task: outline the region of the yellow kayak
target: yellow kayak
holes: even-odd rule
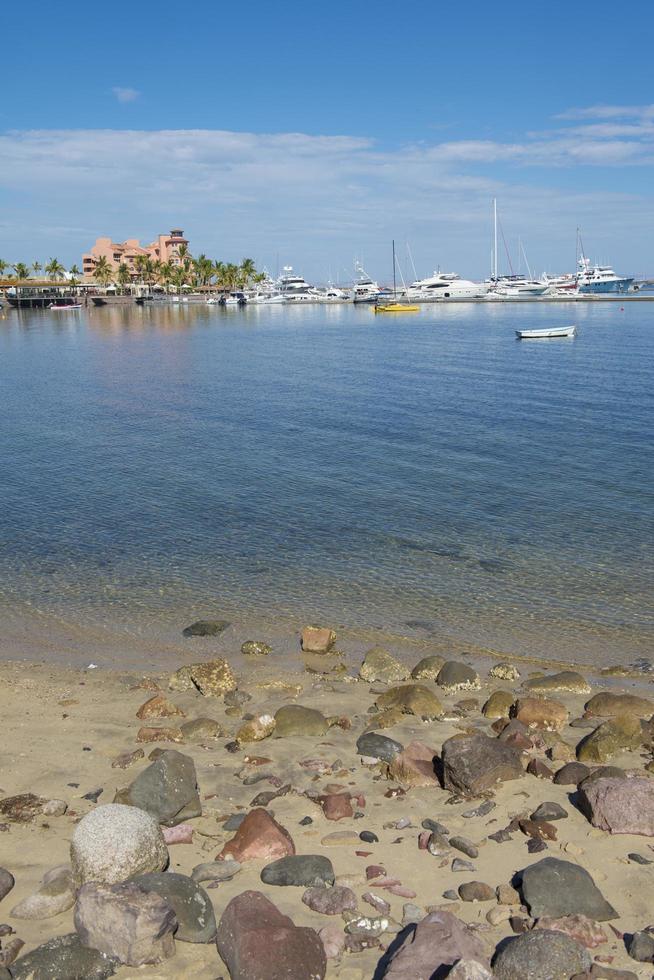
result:
[[[391,304],[377,305],[373,308],[376,313],[397,313],[418,312],[420,308],[418,305],[409,305],[398,303],[389,303]]]

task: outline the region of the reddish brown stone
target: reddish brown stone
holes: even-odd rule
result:
[[[217,857],[217,860],[233,859],[241,863],[250,860],[272,860],[296,853],[294,843],[288,831],[275,821],[273,817],[263,808],[256,808],[249,812],[239,827],[231,841],[227,843]]]
[[[154,696],[142,704],[136,713],[136,717],[142,720],[154,718],[185,717],[185,713],[168,699],[164,694],[161,693]]]
[[[519,822],[519,828],[524,834],[535,839],[543,840],[545,839],[553,841],[557,839],[557,832],[555,827],[549,822],[542,820],[521,819]]]
[[[180,728],[173,727],[141,727],[137,734],[136,741],[141,743],[160,742],[167,742],[180,743],[184,741],[184,736]]]
[[[569,714],[565,706],[558,702],[545,698],[525,698],[517,700],[514,711],[514,717],[525,724],[528,728],[549,731],[560,731],[568,721]]]
[[[594,948],[608,941],[607,935],[601,925],[595,921],[581,914],[574,914],[557,918],[551,917],[539,917],[534,928],[561,932],[569,936],[587,948]]]
[[[420,741],[414,740],[407,745],[403,751],[396,755],[393,761],[389,764],[388,771],[390,777],[403,785],[410,787],[430,787],[438,785],[438,779],[435,772],[434,765],[435,751]]]
[[[326,819],[336,821],[344,818],[353,817],[354,812],[350,801],[351,798],[349,793],[340,793],[336,794],[330,794],[319,797],[320,802]]]
[[[543,762],[537,759],[531,759],[527,767],[527,773],[542,779],[553,779],[554,775],[553,771]]]
[[[301,636],[301,642],[302,650],[306,652],[319,653],[327,653],[334,645],[336,638],[336,634],[332,629],[309,626],[303,629]]]

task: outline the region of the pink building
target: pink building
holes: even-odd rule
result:
[[[121,243],[114,243],[109,237],[101,237],[96,240],[89,253],[84,254],[82,258],[84,275],[91,277],[97,262],[101,257],[106,258],[108,263],[116,272],[121,264],[125,264],[133,275],[137,275],[136,260],[138,256],[148,256],[151,260],[170,264],[174,266],[182,263],[179,254],[180,246],[184,245],[188,247],[188,242],[181,229],[172,229],[168,235],[159,235],[154,242],[146,246],[141,246],[138,239],[129,239]]]

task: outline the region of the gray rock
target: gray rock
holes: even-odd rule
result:
[[[463,883],[459,888],[458,893],[461,899],[466,902],[476,902],[495,901],[496,897],[495,889],[486,883],[477,881]]]
[[[357,741],[356,748],[359,755],[380,759],[389,763],[393,761],[398,754],[404,750],[404,746],[400,743],[389,737],[373,732],[369,732],[361,735]]]
[[[516,937],[508,942],[495,957],[493,964],[493,973],[496,980],[568,980],[576,974],[584,973],[591,967],[591,957],[582,946],[563,933],[546,930],[535,930]]]
[[[476,870],[473,864],[469,861],[463,860],[464,859],[455,858],[452,862],[451,866],[451,870],[454,872],[472,871]]]
[[[65,865],[54,868],[43,877],[40,888],[33,894],[25,898],[11,910],[11,914],[14,918],[33,920],[39,920],[53,917],[71,908],[75,903],[76,889],[72,879],[72,873],[69,866]]]
[[[115,804],[109,804],[97,808],[84,816],[73,832],[71,843],[71,859],[75,884],[83,884],[90,881],[112,883],[123,881],[136,874],[163,870],[168,862],[168,851],[158,824],[149,814],[139,808]]]
[[[213,906],[209,897],[203,888],[192,878],[182,874],[167,872],[140,875],[133,879],[134,883],[148,893],[155,893],[165,900],[174,911],[178,924],[175,939],[183,942],[200,943],[209,943],[216,937],[216,923]]]
[[[260,876],[263,882],[270,885],[286,886],[291,885],[309,887],[324,885],[333,885],[335,880],[334,870],[331,861],[323,855],[291,855],[281,858],[264,867]]]
[[[430,831],[433,833],[444,836],[449,836],[449,831],[446,826],[439,822],[430,818],[425,818],[421,824],[422,828]]]
[[[466,837],[454,836],[449,839],[449,845],[465,854],[469,857],[474,859],[478,857],[479,851],[476,845]]]
[[[202,815],[202,809],[198,791],[196,771],[193,759],[175,750],[166,750],[155,761],[138,775],[126,792],[124,802],[148,812],[160,824],[167,826],[174,826],[184,821]]]
[[[210,740],[214,740],[224,736],[225,732],[221,725],[215,720],[210,718],[202,717],[183,723],[180,727],[185,739],[191,742]]]
[[[556,772],[553,782],[559,785],[577,785],[590,775],[590,768],[584,764],[579,762],[569,762],[563,766]]]
[[[436,680],[437,676],[445,661],[443,657],[436,655],[432,655],[421,659],[411,672],[411,678],[417,680]]]
[[[113,885],[94,883],[83,885],[78,894],[74,917],[75,927],[83,945],[102,952],[117,959],[125,965],[136,967],[149,963],[157,963],[175,955],[175,942],[173,936],[177,923],[172,907],[156,893],[147,893],[132,881]]]
[[[442,747],[443,784],[445,788],[465,795],[478,795],[489,789],[494,788],[498,782],[519,778],[524,774],[520,759],[520,753],[516,748],[481,734],[455,736],[447,740]]]
[[[3,868],[0,868],[0,901],[6,897],[14,886],[15,880],[12,874],[7,870]]]
[[[105,980],[115,974],[120,964],[118,960],[95,949],[85,948],[77,934],[73,933],[51,939],[20,958],[11,967],[11,980],[70,980]]]
[[[376,646],[367,652],[359,671],[360,678],[368,682],[396,683],[409,678],[409,668],[386,651]]]
[[[459,960],[472,960],[486,966],[488,961],[482,943],[467,925],[451,913],[444,911],[439,911],[427,915],[416,927],[414,932],[408,934],[400,946],[392,955],[386,970],[382,975],[385,980],[415,980],[445,975],[444,967],[455,965]]]
[[[284,737],[297,735],[316,736],[322,736],[327,730],[328,726],[325,718],[320,711],[294,704],[284,706],[275,713],[275,737]]]
[[[200,637],[215,636],[220,634],[232,624],[225,620],[201,620],[193,623],[183,630],[183,636],[187,638],[192,637]]]
[[[650,963],[654,962],[654,930],[651,928],[635,933],[629,938],[626,943],[627,952],[631,958],[639,962],[646,963]]]
[[[233,814],[223,823],[223,830],[227,832],[236,832],[246,817],[247,813],[240,813],[238,814]]]
[[[323,980],[326,972],[326,959],[325,950],[319,936],[313,929],[296,927],[290,918],[282,914],[261,892],[247,891],[232,899],[225,909],[219,923],[217,937],[217,948],[231,980]]]
[[[557,917],[574,914],[581,914],[597,921],[605,921],[618,917],[617,913],[605,899],[588,872],[577,865],[550,856],[523,870],[521,887],[524,902],[528,906],[532,919],[547,916]]]
[[[462,690],[479,690],[481,686],[479,676],[475,670],[464,663],[456,661],[449,661],[444,663],[437,676],[437,684],[444,689],[452,692]]]
[[[447,980],[493,980],[493,976],[489,969],[474,960],[461,959],[447,975]]]
[[[562,806],[555,802],[547,801],[539,805],[531,815],[531,820],[535,820],[554,821],[564,819],[568,817],[568,813]]]
[[[339,915],[345,911],[355,910],[357,906],[357,899],[355,894],[349,887],[336,885],[334,887],[328,888],[323,885],[308,888],[302,896],[302,902],[314,911],[327,915]]]
[[[200,864],[193,868],[191,876],[193,880],[199,883],[206,881],[219,882],[230,880],[241,870],[241,864],[233,860],[225,860],[223,861],[213,861]]]

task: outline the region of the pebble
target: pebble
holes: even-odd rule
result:
[[[341,831],[329,834],[321,839],[321,844],[326,847],[352,845],[355,845],[359,843],[359,837],[354,831]]]
[[[554,821],[564,819],[568,817],[568,812],[558,803],[549,801],[541,803],[531,815],[531,821]]]
[[[629,860],[635,863],[642,865],[649,865],[653,863],[653,861],[636,852],[632,852],[627,855]]]
[[[496,899],[495,889],[483,882],[475,881],[463,883],[458,889],[458,894],[461,899],[466,902],[482,902],[494,900]]]
[[[378,912],[386,916],[390,915],[391,907],[387,901],[371,892],[367,892],[362,895],[362,900],[366,902],[374,908]]]
[[[467,861],[457,858],[452,861],[451,868],[452,872],[472,871],[476,870],[474,866],[471,862]]]
[[[359,837],[363,842],[368,843],[377,843],[379,840],[378,836],[374,833],[370,831],[362,831],[359,835]]]
[[[358,907],[355,893],[348,887],[336,885],[330,888],[323,886],[313,886],[307,889],[302,896],[302,902],[312,910],[327,915],[338,915],[348,910],[354,910]]]
[[[421,825],[423,829],[428,830],[436,834],[447,836],[449,833],[448,829],[441,822],[428,818],[422,821]]]
[[[478,857],[479,853],[478,847],[470,840],[464,837],[454,836],[449,839],[450,846],[460,851],[473,859]]]

